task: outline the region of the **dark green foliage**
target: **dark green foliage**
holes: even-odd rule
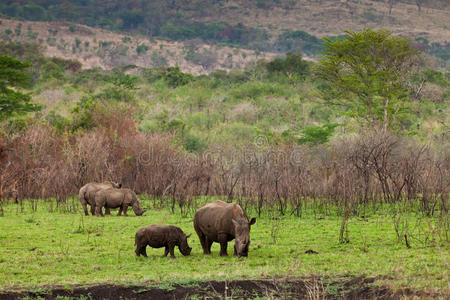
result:
[[[302,55],[301,51],[294,53],[288,52],[285,59],[277,58],[267,64],[266,67],[269,73],[279,73],[283,74],[287,76],[291,76],[295,74],[304,79],[305,77],[309,75],[309,66],[307,62],[302,59]]]
[[[206,142],[202,139],[196,136],[189,133],[184,137],[183,142],[183,146],[187,151],[192,152],[202,152],[206,150],[207,146]]]
[[[195,78],[190,74],[181,72],[178,66],[176,67],[168,67],[164,74],[164,78],[168,85],[172,87],[176,87],[180,86],[185,85],[192,81]]]
[[[299,144],[309,143],[313,145],[323,144],[328,142],[330,137],[334,134],[334,129],[339,125],[337,124],[325,124],[321,126],[309,126],[302,130],[302,137],[297,140]]]
[[[75,60],[68,60],[61,58],[54,57],[52,58],[44,57],[42,53],[43,51],[40,45],[27,43],[23,44],[9,43],[4,43],[0,42],[0,52],[20,60],[31,62],[32,68],[25,69],[24,71],[30,78],[30,82],[32,85],[38,82],[41,78],[45,80],[52,77],[62,80],[66,71],[73,72],[78,72],[81,68],[82,64]]]
[[[185,123],[181,120],[179,119],[172,119],[167,125],[167,130],[173,133],[177,133],[181,136],[185,135],[184,134]]]
[[[150,47],[144,44],[142,44],[136,47],[136,51],[138,55],[145,54],[148,50],[149,48]]]
[[[323,50],[323,40],[320,39],[301,30],[295,31],[288,31],[280,35],[274,45],[277,50],[281,52],[293,51],[294,52],[300,49],[305,53],[309,55],[316,55]]]
[[[63,68],[59,65],[51,61],[43,65],[42,68],[43,73],[42,78],[43,80],[47,80],[52,78],[55,79],[60,80],[64,80],[64,72]]]
[[[151,83],[163,78],[166,71],[164,68],[160,67],[155,67],[157,68],[149,69],[144,69],[142,72],[142,76],[147,82]]]
[[[45,118],[45,119],[48,123],[50,125],[56,128],[57,132],[61,133],[65,131],[65,130],[71,126],[70,121],[59,114],[53,110],[49,112]]]
[[[92,119],[92,115],[95,105],[93,98],[83,97],[78,103],[71,111],[72,117],[72,122],[68,124],[68,129],[74,132],[80,129],[90,129],[96,126],[95,125]]]
[[[145,13],[136,9],[130,9],[132,10],[125,11],[121,13],[120,17],[122,20],[122,29],[126,30],[135,29],[139,27],[143,22],[145,18]]]
[[[44,21],[48,20],[47,14],[46,10],[42,6],[34,4],[27,4],[23,6],[22,7],[22,14],[21,16],[25,19],[35,21]]]
[[[112,81],[115,87],[122,89],[133,90],[137,89],[136,86],[139,81],[139,77],[138,77],[134,75],[124,74],[123,72],[117,71],[112,77]]]
[[[24,63],[18,60],[8,56],[0,56],[0,120],[5,120],[15,115],[19,115],[34,111],[40,110],[40,106],[31,103],[31,94],[25,94],[15,89],[16,88],[27,87],[29,84],[29,76],[26,75],[24,71],[32,65],[29,63]]]
[[[252,41],[257,40],[263,41],[268,39],[268,35],[263,31],[247,27],[240,23],[234,26],[223,22],[221,23],[198,23],[187,25],[176,25],[169,23],[161,28],[161,35],[177,40],[183,40],[187,39],[200,38],[206,41],[212,41],[226,43],[230,44],[249,45]]]

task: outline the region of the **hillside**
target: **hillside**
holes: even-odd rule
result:
[[[42,22],[22,21],[6,19],[0,19],[0,27],[1,37],[5,42],[35,43],[42,45],[45,56],[79,60],[85,68],[99,67],[104,69],[133,64],[141,67],[172,66],[178,65],[182,70],[196,75],[210,72],[216,69],[240,69],[245,67],[260,58],[273,58],[277,54],[266,52],[259,52],[252,50],[231,48],[227,46],[211,45],[194,41],[180,42],[149,38],[141,36],[116,33],[111,31],[63,22]]]
[[[263,1],[227,0],[224,5],[215,11],[211,10],[205,10],[209,14],[201,16],[194,14],[194,20],[202,22],[209,22],[226,21],[233,24],[241,22],[249,26],[267,30],[275,37],[287,30],[303,30],[317,37],[341,35],[345,30],[360,30],[367,27],[376,28],[385,27],[398,34],[403,34],[413,38],[422,37],[432,42],[446,43],[450,41],[450,1],[423,1],[420,15],[415,1],[338,0]],[[395,3],[389,15],[389,1]]]
[[[210,1],[198,0],[150,1],[85,1],[75,0],[65,1],[63,5],[55,6],[51,0],[30,0],[24,5],[21,1],[11,0],[0,4],[0,38],[5,41],[36,42],[46,47],[46,55],[80,60],[85,68],[97,66],[106,69],[129,64],[147,67],[162,65],[179,65],[182,70],[195,74],[208,73],[217,69],[243,68],[258,58],[270,58],[300,49],[309,57],[317,57],[322,49],[322,37],[334,37],[344,34],[346,30],[360,30],[364,28],[387,28],[398,34],[409,36],[424,51],[437,57],[440,65],[447,68],[450,61],[450,3],[444,0],[415,1],[411,0],[337,0],[261,0],[257,1],[231,0]],[[16,34],[20,23],[22,35]]]

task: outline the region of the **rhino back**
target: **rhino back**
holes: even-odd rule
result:
[[[83,193],[85,198],[89,203],[93,203],[95,200],[95,196],[97,192],[107,189],[112,188],[112,184],[104,183],[88,183],[80,189],[80,198],[81,196],[82,191]]]
[[[119,189],[111,188],[109,189],[103,190],[99,192],[100,194],[105,196],[106,202],[106,206],[110,208],[116,208],[122,205],[125,195],[126,191]]]
[[[181,238],[182,230],[175,226],[155,225],[154,224],[142,228],[139,230],[141,234],[145,236],[145,238],[150,246],[156,248],[163,247],[169,244],[170,242],[178,244]]]
[[[194,225],[199,228],[202,232],[204,234],[213,241],[217,241],[218,237],[216,236],[220,233],[226,233],[234,238],[234,230],[232,222],[232,208],[228,205],[223,205],[223,202],[218,204],[214,203],[208,204],[201,208],[197,211],[194,217]]]

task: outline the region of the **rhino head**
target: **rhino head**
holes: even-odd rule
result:
[[[184,233],[180,240],[179,249],[183,256],[189,256],[191,252],[192,248],[190,247],[189,246],[187,240],[191,235],[192,234],[186,235]]]
[[[234,227],[235,237],[234,254],[239,257],[243,256],[246,257],[248,256],[248,251],[250,243],[250,231],[251,225],[255,224],[257,218],[253,218],[249,221],[245,218],[241,218],[243,219],[237,220],[231,219]]]
[[[136,200],[132,202],[132,206],[134,213],[138,216],[142,216],[145,211],[142,207],[139,199],[136,198]]]

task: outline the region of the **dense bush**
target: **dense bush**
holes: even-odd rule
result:
[[[396,204],[399,209],[394,215],[394,220],[401,216],[401,211],[408,207],[427,215],[448,215],[449,157],[448,149],[436,150],[408,139],[376,131],[370,131],[334,141],[325,146],[304,147],[287,144],[271,146],[262,140],[243,148],[228,146],[212,147],[206,153],[195,153],[202,147],[200,140],[188,134],[184,141],[193,153],[185,153],[172,143],[172,135],[151,134],[138,132],[130,110],[109,107],[94,111],[90,117],[97,126],[89,131],[80,131],[69,135],[57,133],[52,127],[36,124],[17,134],[5,137],[4,142],[11,151],[3,159],[0,170],[2,179],[0,191],[8,191],[7,187],[16,187],[19,199],[56,197],[57,201],[62,202],[68,197],[76,194],[80,186],[91,181],[116,180],[140,193],[153,195],[173,206],[177,204],[182,208],[191,205],[192,197],[211,196],[235,200],[245,207],[252,205],[259,212],[276,209],[281,214],[294,214],[300,217],[304,208],[313,202],[323,212],[336,207],[343,220],[342,242],[345,242],[346,219],[355,214],[364,214],[364,210],[380,208],[386,203]],[[401,227],[395,227],[400,241],[405,237]]]
[[[192,75],[188,73],[184,73],[180,71],[179,67],[168,67],[163,76],[168,85],[172,87],[176,87],[180,86],[185,85],[194,79]]]

